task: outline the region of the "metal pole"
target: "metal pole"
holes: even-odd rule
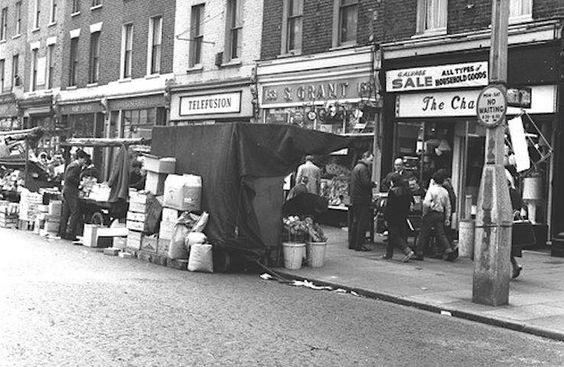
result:
[[[479,190],[476,221],[473,284],[473,302],[483,304],[495,306],[507,304],[509,295],[511,237],[512,216],[510,200],[507,182],[503,165],[505,116],[497,127],[487,128],[485,147],[485,161]],[[490,55],[490,84],[498,84],[506,94],[507,66],[507,36],[509,5],[509,0],[492,0],[492,29]]]

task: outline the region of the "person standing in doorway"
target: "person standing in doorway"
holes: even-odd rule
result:
[[[80,176],[85,162],[91,157],[81,149],[76,152],[76,159],[67,166],[64,176],[63,195],[63,205],[60,224],[59,236],[64,239],[75,241],[76,237],[77,226],[80,218],[79,193]]]
[[[388,241],[386,249],[386,253],[382,259],[391,259],[393,256],[394,245],[401,249],[404,254],[402,261],[407,262],[414,256],[414,252],[407,246],[407,217],[409,213],[412,198],[409,190],[399,174],[395,173],[391,177],[391,187],[388,193],[387,203],[384,212],[384,217],[386,221],[388,229]]]
[[[308,192],[314,194],[319,195],[320,191],[321,179],[321,169],[314,164],[313,161],[314,157],[311,155],[307,155],[305,158],[305,163],[298,167],[296,179],[296,183],[302,183],[302,177],[307,177],[307,186]]]
[[[429,188],[426,193],[423,203],[423,214],[420,232],[416,242],[416,256],[412,259],[417,260],[423,260],[424,254],[424,248],[428,241],[434,229],[436,237],[439,243],[443,248],[447,260],[453,261],[454,259],[448,256],[455,250],[447,238],[445,231],[445,227],[450,225],[451,206],[447,190],[443,186],[445,176],[440,172],[436,172],[432,177]]]
[[[372,219],[370,213],[370,207],[372,200],[372,189],[375,185],[371,178],[371,167],[374,157],[371,151],[366,151],[362,154],[361,158],[352,171],[351,178],[350,190],[352,218],[349,238],[349,248],[358,251],[369,251],[372,249],[365,245],[364,242],[367,226]]]
[[[415,177],[411,171],[405,169],[403,159],[399,157],[394,160],[394,171],[387,174],[385,178],[382,181],[381,188],[384,192],[389,190],[391,186],[391,178],[394,173],[398,174],[401,178],[407,184],[410,179],[415,179]]]

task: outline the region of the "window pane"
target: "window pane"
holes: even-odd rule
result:
[[[341,33],[340,42],[343,43],[352,42],[356,41],[357,19],[357,5],[352,5],[342,8],[341,9]]]

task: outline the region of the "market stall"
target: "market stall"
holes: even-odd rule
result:
[[[128,195],[127,184],[129,177],[129,148],[133,146],[146,146],[149,142],[141,138],[71,138],[60,145],[68,152],[71,147],[84,148],[84,147],[107,148],[119,148],[120,152],[117,156],[113,166],[112,174],[109,180],[109,185],[106,183],[99,183],[95,180],[83,179],[80,203],[85,223],[90,223],[100,225],[109,225],[113,219],[124,219],[127,211],[127,205]]]
[[[282,184],[284,177],[297,168],[305,154],[325,154],[347,147],[349,139],[337,135],[288,125],[268,124],[227,123],[212,125],[169,127],[155,127],[153,131],[151,153],[157,156],[176,158],[176,174],[192,174],[201,176],[202,182],[201,209],[209,213],[209,220],[205,232],[209,240],[214,246],[214,256],[217,249],[233,254],[245,254],[257,259],[273,260],[274,250],[280,248],[283,196]]]

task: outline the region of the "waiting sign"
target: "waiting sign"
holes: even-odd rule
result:
[[[414,68],[408,69],[392,70],[386,72],[386,92],[400,92],[416,90],[435,89],[479,87],[488,85],[488,62],[478,62]]]

